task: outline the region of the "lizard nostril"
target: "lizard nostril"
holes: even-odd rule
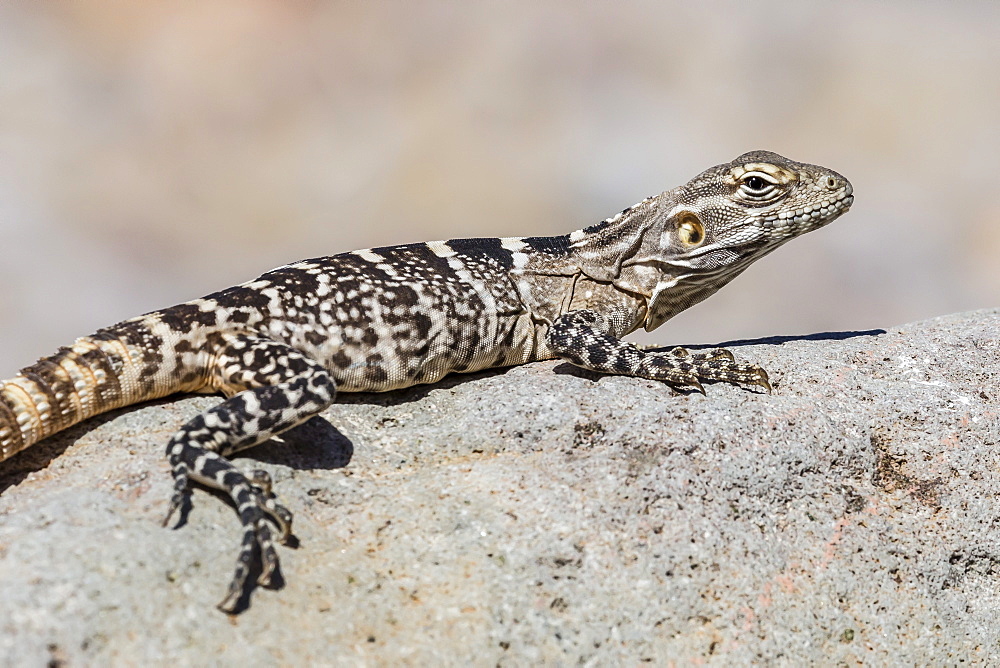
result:
[[[825,180],[825,184],[827,188],[831,189],[835,189],[839,186],[839,182],[837,178],[832,176],[827,176]]]

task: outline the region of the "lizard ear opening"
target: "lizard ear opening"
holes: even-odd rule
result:
[[[681,244],[688,248],[694,248],[702,244],[705,239],[705,231],[704,226],[695,213],[688,211],[679,213],[675,224],[676,226],[677,237]]]

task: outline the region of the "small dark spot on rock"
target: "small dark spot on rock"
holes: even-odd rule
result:
[[[573,445],[575,448],[584,447],[592,447],[604,438],[606,431],[601,423],[594,421],[584,423],[579,423],[574,426]]]

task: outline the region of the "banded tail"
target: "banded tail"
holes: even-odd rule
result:
[[[23,369],[13,378],[0,382],[0,462],[45,438],[86,419],[110,410],[188,389],[196,389],[197,383],[181,383],[173,372],[174,364],[163,364],[162,338],[155,333],[159,319],[156,312],[119,324],[78,340],[72,345]]]

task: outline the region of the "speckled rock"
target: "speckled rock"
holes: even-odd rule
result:
[[[232,618],[215,610],[229,579],[240,535],[233,509],[214,494],[196,489],[187,522],[177,530],[160,528],[172,485],[162,450],[172,431],[218,398],[192,397],[144,405],[90,420],[0,465],[0,664],[194,663],[473,664],[703,662],[718,664],[988,663],[1000,645],[1000,309],[933,319],[884,331],[832,333],[733,344],[737,357],[764,364],[775,383],[774,395],[713,383],[704,395],[678,395],[654,381],[587,374],[557,361],[450,379],[437,385],[383,395],[346,395],[319,419],[238,459],[239,466],[271,470],[279,496],[296,515],[297,548],[280,548],[285,586],[276,592],[257,588],[245,613]]]

